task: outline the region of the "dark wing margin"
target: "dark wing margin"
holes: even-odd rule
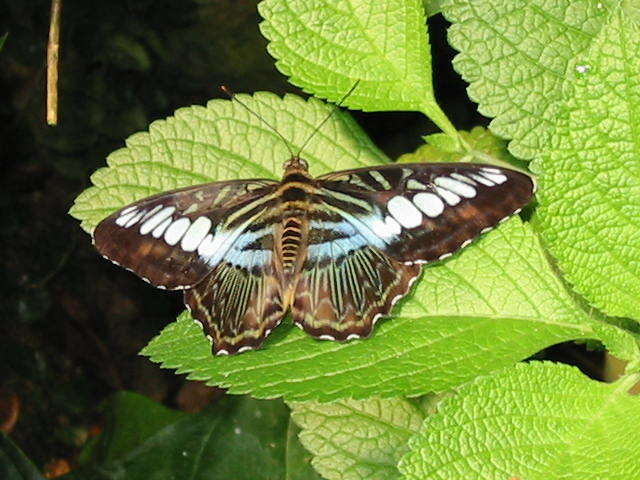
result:
[[[117,211],[99,223],[93,234],[94,245],[104,257],[136,274],[155,287],[173,290],[190,288],[202,280],[221,259],[225,252],[250,221],[267,207],[276,182],[264,179],[216,182],[184,188],[152,196],[133,203]]]
[[[448,257],[480,235],[515,213],[530,202],[535,191],[535,182],[526,174],[507,168],[490,165],[466,163],[426,163],[422,164],[399,164],[337,172],[319,177],[323,187],[323,200],[328,203],[344,200],[348,205],[339,208],[344,217],[361,231],[368,241],[396,260],[408,264],[433,262]],[[369,209],[358,209],[356,205],[370,205]],[[349,199],[355,206],[349,206]]]

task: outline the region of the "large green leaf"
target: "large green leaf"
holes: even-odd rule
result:
[[[640,399],[628,394],[629,388],[639,379],[634,375],[612,384],[605,384],[591,380],[574,368],[556,364],[536,362],[518,365],[492,377],[485,377],[460,388],[456,395],[442,401],[438,413],[427,418],[420,433],[409,444],[411,451],[401,461],[399,467],[407,479],[468,479],[488,480],[516,478],[530,480],[562,479],[567,480],[627,480],[640,478],[640,431],[636,422],[640,413]]]
[[[228,388],[233,393],[251,393],[258,397],[284,396],[291,400],[319,399],[324,401],[349,397],[417,395],[451,388],[484,373],[510,365],[552,344],[578,338],[602,338],[619,357],[630,359],[639,358],[637,345],[631,335],[591,317],[577,305],[550,267],[536,237],[527,225],[515,217],[449,261],[426,269],[421,282],[392,318],[379,324],[373,338],[345,343],[316,341],[298,330],[280,326],[270,337],[262,350],[229,357],[211,357],[209,343],[186,313],[154,339],[142,352],[167,367],[190,373],[190,377]]]
[[[538,220],[542,236],[563,272],[576,289],[589,301],[610,315],[632,317],[640,321],[640,33],[640,29],[619,10],[612,15],[610,23],[602,30],[589,51],[582,55],[583,69],[570,75],[565,87],[565,98],[558,112],[557,127],[548,151],[533,163],[532,167],[539,175],[540,184]]]
[[[484,115],[493,118],[489,128],[500,136],[513,140],[510,145],[511,152],[521,158],[530,159],[547,145],[558,110],[557,102],[561,95],[562,85],[568,71],[577,67],[573,60],[584,54],[606,20],[609,2],[597,2],[593,0],[579,0],[550,2],[546,0],[517,0],[513,1],[493,0],[444,0],[441,6],[443,14],[453,23],[449,31],[449,42],[460,52],[454,60],[454,67],[470,85],[468,91],[470,98],[479,103],[479,111]]]
[[[103,408],[106,418],[106,425],[104,431],[88,449],[83,452],[83,463],[96,463],[100,464],[118,459],[126,455],[130,451],[142,444],[159,431],[182,418],[186,413],[170,409],[144,396],[131,392],[120,391],[116,393],[105,404]]]
[[[388,0],[381,2],[358,0],[263,0],[258,8],[265,20],[261,25],[262,34],[270,40],[268,51],[277,59],[276,66],[291,82],[320,97],[338,102],[358,80],[357,87],[343,103],[351,108],[369,111],[408,110],[422,111],[451,136],[455,137],[456,131],[435,101],[432,82],[431,59],[424,11],[420,0]]]
[[[180,109],[172,117],[152,123],[148,132],[134,134],[126,140],[127,147],[111,153],[107,159],[108,167],[96,171],[91,178],[94,185],[78,196],[70,213],[81,221],[84,229],[89,232],[104,218],[117,209],[135,200],[170,189],[218,180],[250,178],[279,178],[282,172],[282,165],[291,155],[284,141],[272,130],[236,102],[225,100],[211,100],[206,107],[194,106]],[[341,168],[353,168],[383,163],[388,160],[372,143],[348,114],[336,111],[330,119],[314,136],[302,154],[309,161],[311,173],[318,174]],[[291,149],[296,153],[326,116],[336,108],[313,99],[307,101],[290,94],[282,98],[265,91],[251,96],[239,95],[240,99],[280,132],[286,138]]]
[[[129,450],[120,450],[117,457],[113,456],[109,461],[74,472],[71,478],[78,480],[126,479],[163,480],[174,478],[204,479],[267,480],[287,478],[287,469],[303,470],[293,461],[287,462],[287,454],[289,413],[285,405],[279,401],[260,401],[245,397],[228,397],[216,403],[204,412],[187,416],[163,428]],[[313,476],[301,477],[312,480]]]
[[[395,479],[401,477],[396,466],[400,458],[408,450],[407,441],[418,432],[425,416],[422,409],[418,404],[404,399],[388,399],[348,400],[328,403],[308,402],[295,402],[291,404],[293,418],[302,428],[300,439],[303,445],[314,454],[313,465],[327,480],[380,480]]]

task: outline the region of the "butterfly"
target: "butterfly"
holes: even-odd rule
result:
[[[394,164],[329,173],[315,178],[309,174],[307,162],[296,155],[284,164],[283,180],[259,179],[221,181],[174,190],[137,201],[113,213],[96,227],[92,238],[97,249],[104,257],[130,270],[157,288],[183,291],[185,304],[211,341],[214,355],[234,354],[259,347],[290,310],[294,323],[316,339],[344,341],[370,336],[378,318],[388,315],[399,299],[406,295],[421,272],[422,264],[443,260],[530,203],[536,187],[530,176],[501,166],[467,163],[434,163]]]

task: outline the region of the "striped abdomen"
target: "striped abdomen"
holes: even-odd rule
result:
[[[293,273],[299,256],[301,252],[304,232],[304,227],[300,218],[296,217],[288,217],[284,219],[282,232],[280,242],[280,248],[283,270],[288,273]]]

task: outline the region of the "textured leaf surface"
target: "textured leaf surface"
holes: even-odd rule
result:
[[[314,469],[311,464],[313,458],[311,453],[302,446],[299,439],[300,429],[290,417],[287,433],[286,458],[286,466],[287,468],[285,480],[321,480],[322,478]]]
[[[416,151],[400,156],[396,161],[409,163],[420,162],[474,162],[500,164],[507,167],[523,167],[525,166],[507,151],[507,142],[492,134],[489,130],[478,126],[469,131],[458,131],[461,141],[464,145],[457,145],[449,136],[442,134],[434,134],[424,137],[426,144],[419,147]]]
[[[265,20],[261,25],[262,34],[270,40],[268,51],[277,59],[276,66],[294,84],[317,96],[336,102],[359,80],[357,87],[343,103],[351,108],[369,111],[400,110],[422,111],[451,136],[455,136],[455,130],[437,105],[433,94],[430,50],[424,10],[420,0],[387,0],[382,3],[365,0],[266,0],[259,5],[259,11]]]
[[[577,480],[627,480],[640,478],[640,433],[636,420],[640,414],[640,399],[626,393],[638,378],[625,378],[622,382],[607,384],[592,381],[575,368],[556,364],[535,362],[521,365],[461,387],[456,395],[440,403],[439,413],[427,418],[420,434],[410,441],[411,451],[401,461],[399,467],[407,479],[460,479],[465,478],[483,480],[507,479],[546,480],[550,479]]]
[[[96,171],[91,178],[94,185],[78,196],[70,213],[81,221],[84,229],[89,232],[104,218],[117,209],[138,199],[175,188],[220,180],[251,178],[280,178],[283,164],[291,155],[280,137],[236,102],[225,100],[211,100],[206,107],[194,106],[180,109],[172,117],[152,123],[148,132],[134,134],[126,140],[127,147],[113,152],[107,159],[108,167]],[[302,154],[309,161],[311,173],[315,175],[340,168],[354,168],[382,163],[388,160],[371,142],[354,121],[346,113],[336,112],[313,138]],[[279,131],[288,141],[293,151],[297,151],[326,116],[335,108],[313,99],[306,101],[294,95],[288,95],[283,98],[261,91],[252,97],[240,94],[239,98]]]
[[[204,412],[187,416],[165,427],[138,446],[107,462],[74,473],[72,479],[77,480],[127,479],[131,480],[202,479],[267,480],[287,478],[285,457],[289,416],[287,407],[281,401],[259,401],[247,397],[237,398],[230,397],[217,402]]]
[[[233,393],[251,393],[258,397],[284,396],[291,400],[354,398],[416,395],[448,389],[484,373],[510,365],[552,344],[576,338],[602,338],[611,350],[623,358],[638,358],[637,346],[631,336],[616,328],[592,319],[579,308],[552,271],[534,234],[528,226],[515,217],[448,261],[427,269],[411,296],[401,303],[394,316],[378,325],[374,336],[366,340],[343,343],[316,341],[298,330],[282,325],[271,334],[263,349],[231,357],[211,357],[209,343],[186,313],[176,323],[169,326],[141,352],[167,367],[190,373],[190,377],[228,388]]]
[[[532,164],[540,178],[538,221],[544,239],[566,277],[587,300],[610,315],[632,317],[640,321],[640,28],[617,11],[584,57],[584,71],[574,73],[566,85],[565,98],[560,113],[557,129],[548,152]]]
[[[453,24],[449,31],[449,42],[460,52],[454,60],[454,67],[470,85],[468,91],[470,98],[479,104],[479,110],[483,115],[494,118],[489,126],[493,132],[512,141],[509,147],[511,152],[519,158],[530,159],[547,145],[558,110],[557,102],[561,96],[562,85],[567,73],[576,67],[574,60],[584,54],[605,22],[609,3],[590,0],[563,1],[531,0],[504,1],[500,0],[443,0],[442,12]]]
[[[416,403],[403,399],[389,399],[347,400],[328,403],[306,402],[298,402],[290,404],[293,419],[303,428],[299,438],[303,445],[314,454],[313,465],[324,478],[331,480],[380,480],[395,479],[401,477],[396,467],[400,457],[407,452],[407,441],[419,431],[425,415]]]

